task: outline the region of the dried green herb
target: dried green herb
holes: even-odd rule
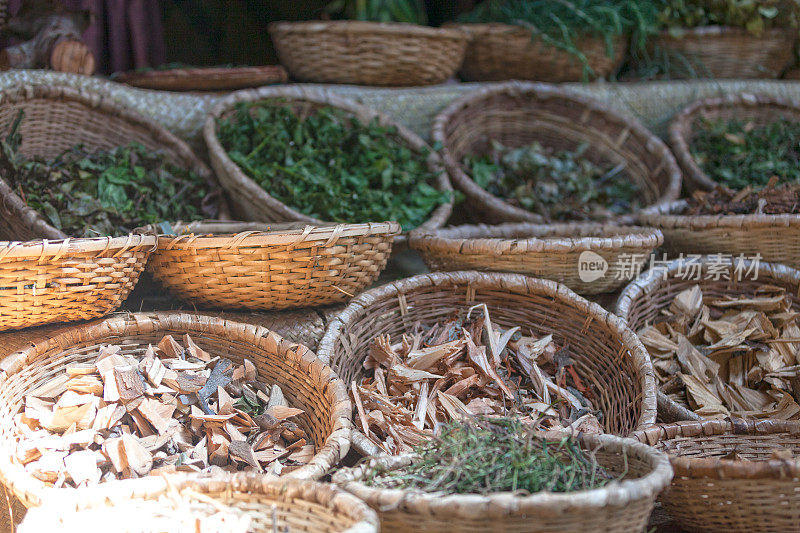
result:
[[[797,27],[800,10],[800,1],[796,0],[659,0],[660,11],[658,18],[660,26],[676,37],[682,36],[686,29],[709,26],[725,26],[745,29],[750,33],[757,36],[761,35],[765,29],[778,28]]]
[[[749,185],[756,187],[764,187],[774,175],[781,182],[800,182],[800,122],[781,119],[763,126],[757,126],[752,122],[739,120],[713,121],[701,118],[695,122],[691,148],[693,158],[703,171],[715,182],[734,189],[741,189]]]
[[[485,418],[475,417],[464,421],[453,421],[443,427],[440,435],[416,448],[417,456],[410,465],[392,470],[374,470],[366,481],[369,485],[387,488],[415,489],[445,494],[486,494],[508,491],[523,491],[531,494],[543,491],[556,492],[571,492],[601,487],[618,477],[613,476],[596,462],[592,454],[581,448],[573,437],[566,436],[559,440],[546,439],[526,428],[514,418]]]
[[[167,162],[163,154],[151,151],[137,142],[107,151],[89,151],[78,144],[49,161],[41,159],[28,159],[18,151],[21,139],[18,129],[22,119],[21,112],[10,131],[0,145],[0,170],[12,189],[32,208],[38,212],[54,227],[73,237],[117,236],[129,234],[135,227],[167,221],[181,220],[188,221],[215,217],[217,213],[216,201],[219,193],[210,189],[204,179],[196,174]]]
[[[328,3],[324,9],[325,14],[351,20],[379,22],[397,22],[423,25],[427,24],[427,17],[424,0],[335,0]]]
[[[589,147],[586,143],[573,152],[565,151],[556,152],[544,148],[538,143],[511,149],[494,141],[488,154],[480,156],[468,156],[464,162],[476,183],[492,194],[505,199],[512,204],[543,216],[547,220],[583,220],[600,219],[631,212],[638,208],[639,187],[624,172],[624,165],[608,168],[602,168],[583,156]]]
[[[298,116],[281,100],[274,104],[267,102],[238,104],[231,116],[218,121],[219,138],[231,159],[273,197],[304,214],[329,221],[359,223],[387,220],[398,221],[405,231],[421,225],[436,207],[450,200],[450,194],[430,186],[436,175],[427,168],[426,154],[417,153],[392,139],[397,128],[381,126],[375,121],[366,125],[336,108],[324,107],[307,116]]]

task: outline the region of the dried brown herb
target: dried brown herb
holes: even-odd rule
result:
[[[754,191],[750,186],[739,191],[735,191],[720,186],[709,192],[698,191],[687,201],[688,205],[684,215],[714,215],[723,214],[734,215],[757,214],[795,214],[800,213],[800,184],[786,184],[776,187],[777,179],[772,179],[764,189]]]

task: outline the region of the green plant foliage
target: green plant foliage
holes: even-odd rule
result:
[[[273,197],[303,214],[328,221],[358,223],[389,220],[398,221],[405,231],[421,225],[436,207],[450,200],[450,193],[439,190],[430,185],[437,176],[427,168],[427,154],[418,153],[394,140],[397,128],[381,126],[375,121],[365,124],[332,107],[322,107],[309,116],[297,116],[282,100],[271,103],[239,103],[232,116],[218,121],[219,138],[231,159]]]
[[[424,0],[334,0],[326,5],[325,10],[326,14],[350,20],[380,22],[396,22],[423,25],[427,24],[427,18]]]

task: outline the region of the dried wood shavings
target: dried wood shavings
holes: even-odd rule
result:
[[[582,382],[569,355],[569,345],[558,346],[551,335],[540,338],[524,335],[521,326],[505,330],[492,323],[487,306],[480,304],[433,326],[417,324],[397,340],[385,335],[374,339],[364,365],[368,375],[359,383],[351,383],[351,394],[356,407],[356,426],[376,445],[389,454],[405,453],[437,434],[442,424],[474,415],[493,417],[518,415],[525,424],[543,429],[560,429],[579,423],[582,430],[600,432],[603,414],[594,407],[595,393]]]
[[[706,418],[723,418],[732,414],[742,417],[800,419],[800,380],[797,373],[800,368],[800,328],[797,321],[799,314],[792,310],[790,297],[782,287],[762,285],[753,297],[733,296],[721,298],[703,295],[699,285],[682,291],[655,322],[639,331],[639,336],[650,353],[661,390],[672,400]]]
[[[140,477],[159,472],[183,471],[244,470],[279,474],[307,464],[315,454],[315,448],[301,427],[291,420],[304,412],[289,406],[280,387],[259,381],[256,367],[248,360],[238,367],[225,357],[213,357],[195,344],[187,335],[181,344],[168,335],[156,347],[150,346],[138,358],[124,353],[119,346],[102,346],[93,362],[68,365],[66,372],[28,394],[21,412],[16,415],[17,459],[31,475],[51,485],[76,487],[109,480]]]

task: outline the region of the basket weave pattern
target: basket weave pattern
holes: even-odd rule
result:
[[[401,230],[397,223],[382,223],[342,225],[324,227],[302,226],[298,229],[266,232],[245,230],[256,225],[202,223],[176,226],[176,230],[191,233],[177,237],[160,236],[158,249],[152,256],[149,269],[163,286],[186,301],[223,308],[274,309],[316,306],[344,301],[370,285],[383,269],[391,253],[393,237]],[[271,230],[270,225],[258,224],[262,229]],[[218,229],[233,232],[220,235]]]
[[[568,92],[558,87],[542,84],[510,82],[499,86],[478,89],[455,101],[436,117],[432,132],[433,140],[442,145],[442,157],[455,186],[465,194],[467,209],[482,222],[492,223],[522,221],[542,223],[542,217],[492,195],[472,180],[462,163],[465,155],[485,153],[493,139],[508,147],[520,147],[536,142],[555,150],[574,150],[583,143],[591,145],[584,156],[600,166],[615,166],[624,163],[627,176],[640,186],[643,205],[661,204],[676,199],[680,193],[681,175],[674,158],[664,143],[633,118],[617,114],[600,103]]]
[[[544,533],[582,532],[626,533],[643,530],[659,492],[669,484],[672,474],[667,457],[644,445],[609,435],[586,435],[582,438],[585,449],[595,450],[598,463],[617,475],[625,474],[624,480],[599,489],[563,494],[545,492],[524,496],[508,493],[501,493],[485,496],[476,494],[443,496],[406,490],[373,488],[361,483],[370,464],[339,471],[334,476],[334,481],[366,502],[379,513],[382,531],[391,533],[445,531]],[[390,468],[407,464],[411,459],[407,456],[373,459],[377,464]]]
[[[634,435],[639,440],[667,453],[670,457],[674,475],[670,488],[662,494],[661,500],[668,513],[686,530],[719,533],[748,533],[756,531],[796,531],[800,520],[800,461],[775,459],[770,456],[776,450],[785,449],[797,454],[800,450],[800,424],[796,421],[768,420],[744,421],[735,419],[682,422],[651,427]],[[732,452],[749,461],[721,459]]]
[[[0,330],[17,329],[55,322],[84,320],[105,315],[117,309],[136,284],[150,254],[156,245],[156,237],[131,235],[127,237],[64,240],[52,242],[43,241],[23,243],[19,242],[0,242]]]
[[[167,70],[155,70],[143,72],[132,71],[124,73],[116,77],[115,81],[137,87],[157,90],[178,91],[218,91],[233,90],[287,82],[287,74],[283,67],[276,65],[226,68],[222,67],[173,69]]]
[[[433,28],[410,24],[365,22],[359,21],[314,21],[310,22],[279,22],[270,24],[269,31],[281,63],[298,82],[339,83],[386,86],[414,86],[440,83],[452,77],[462,62],[467,44],[467,35],[456,29]]]
[[[16,441],[14,418],[29,391],[62,373],[68,364],[93,361],[100,345],[115,344],[123,346],[122,354],[141,356],[149,344],[156,344],[166,335],[181,336],[188,333],[200,347],[212,354],[228,358],[240,365],[244,358],[251,359],[265,382],[280,384],[289,404],[305,411],[297,420],[317,447],[317,453],[308,464],[288,473],[289,478],[314,479],[321,477],[345,455],[349,448],[351,405],[343,384],[330,368],[320,362],[307,347],[284,340],[263,327],[204,316],[183,314],[137,313],[108,319],[73,328],[5,358],[0,365],[0,481],[28,507],[41,505],[44,499],[70,493],[70,489],[57,489],[48,487],[28,473],[13,459]],[[125,480],[110,482],[107,486],[112,487]]]
[[[420,252],[429,268],[434,271],[474,270],[514,272],[556,281],[581,294],[596,294],[614,291],[633,277],[637,266],[641,267],[655,248],[664,242],[660,232],[652,229],[594,224],[555,224],[547,226],[524,223],[510,223],[496,226],[469,225],[446,228],[426,233],[413,231],[410,238],[410,246]],[[579,264],[582,253],[588,251],[594,252],[606,260],[609,268],[602,278],[590,282],[583,281],[579,274]]]
[[[571,54],[539,39],[532,40],[531,31],[522,27],[504,24],[489,23],[485,24],[463,24],[454,26],[471,36],[460,72],[463,78],[469,81],[531,80],[555,83],[580,81],[584,79],[583,63]],[[576,38],[575,45],[585,56],[594,77],[605,78],[617,71],[627,52],[627,39],[621,36],[613,41],[613,56],[609,57],[607,48],[603,39],[590,37]]]

